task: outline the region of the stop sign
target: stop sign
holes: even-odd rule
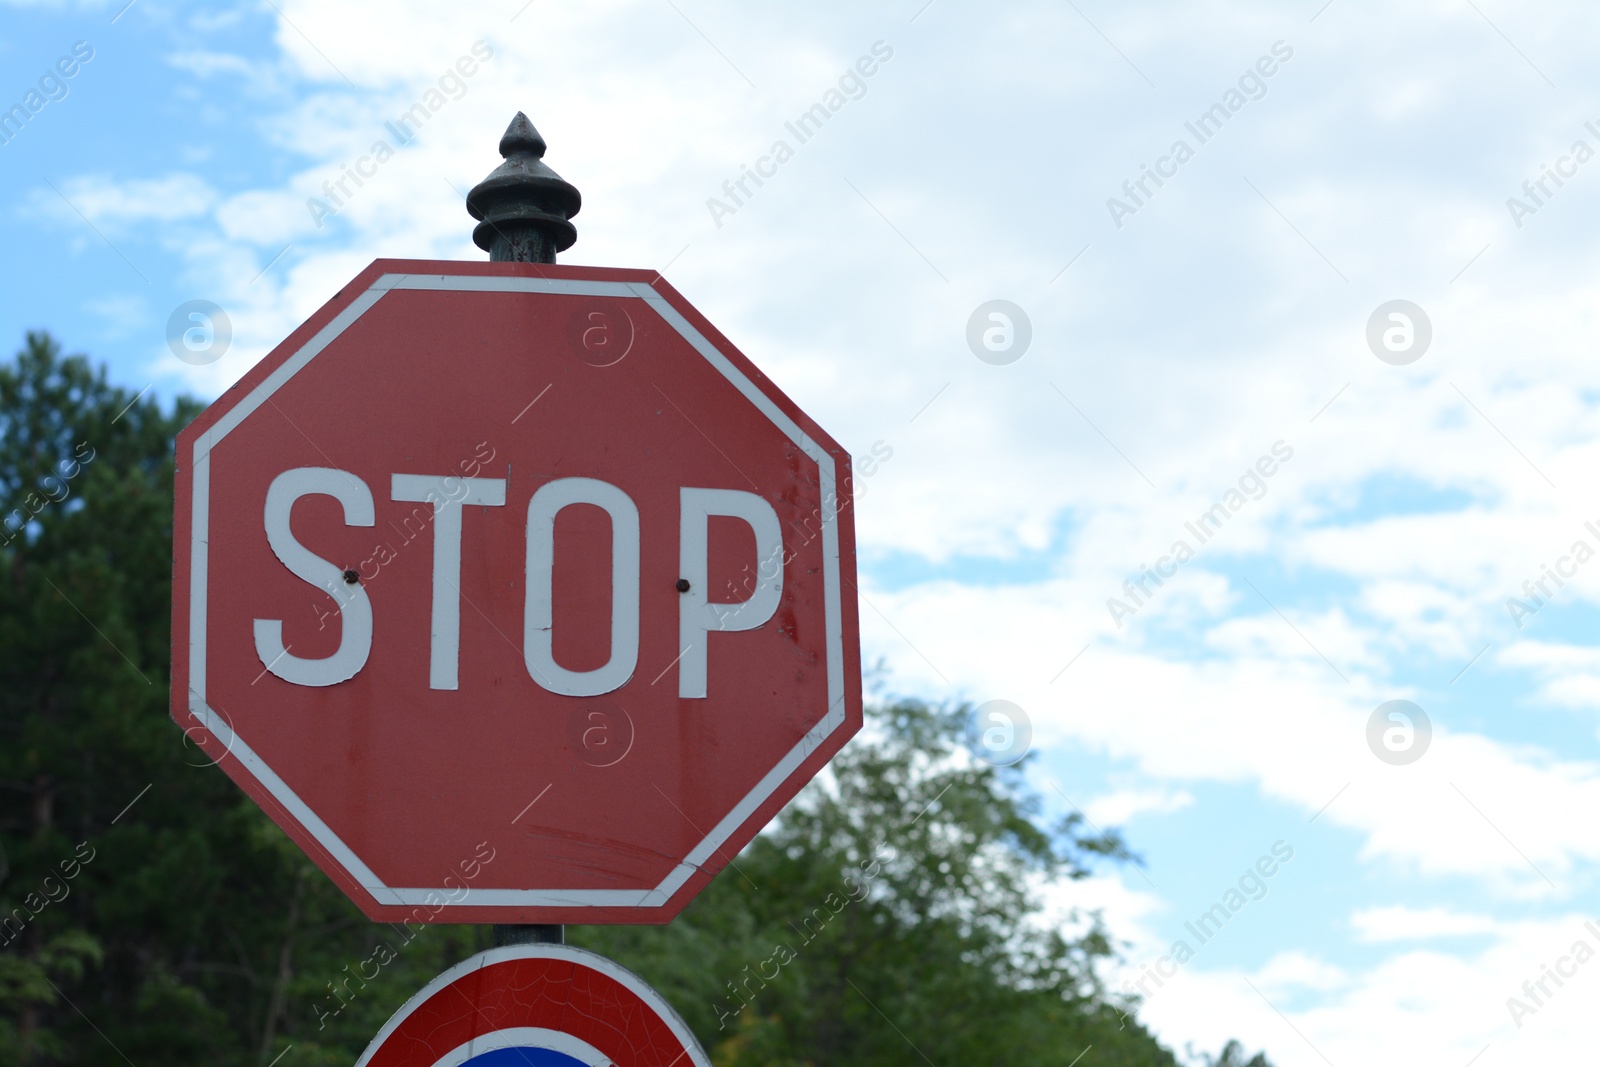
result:
[[[849,457],[655,272],[530,264],[377,260],[178,436],[172,716],[373,919],[505,923],[666,922],[842,747],[862,722]]]

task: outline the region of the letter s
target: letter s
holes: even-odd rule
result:
[[[1282,61],[1286,61],[1293,57],[1294,51],[1292,47],[1286,44],[1282,39],[1272,44],[1271,53]]]
[[[82,62],[86,63],[94,57],[95,52],[92,46],[85,41],[78,41],[72,47],[72,54]]]
[[[266,670],[289,683],[308,686],[330,686],[350,679],[365,666],[372,643],[372,609],[366,590],[358,583],[346,583],[340,567],[315,555],[298,542],[291,531],[290,518],[294,503],[303,496],[316,494],[331,495],[343,505],[345,525],[372,527],[375,523],[373,497],[367,485],[352,473],[328,468],[304,467],[281,472],[269,486],[264,507],[264,524],[270,547],[287,569],[297,577],[328,594],[339,605],[342,624],[339,647],[333,655],[319,659],[293,656],[282,643],[283,621],[274,619],[255,619],[253,623],[256,651]]]
[[[1272,445],[1271,451],[1281,462],[1285,462],[1292,458],[1294,451],[1292,447],[1287,445],[1284,441],[1280,440]]]
[[[893,48],[884,41],[880,39],[879,41],[874,42],[871,48],[871,53],[879,58],[882,62],[887,62],[894,54]]]
[[[1288,845],[1283,841],[1279,840],[1272,845],[1271,850],[1272,855],[1278,858],[1281,862],[1286,863],[1292,859],[1294,855],[1294,851],[1292,847]]]

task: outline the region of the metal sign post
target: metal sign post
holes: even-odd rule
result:
[[[480,221],[473,234],[475,243],[490,254],[490,262],[556,263],[556,254],[576,242],[576,229],[569,220],[582,208],[579,190],[559,177],[542,159],[548,146],[524,113],[518,112],[497,147],[505,162],[469,192],[466,203],[469,214]],[[564,944],[564,926],[557,924],[494,925],[494,945]]]

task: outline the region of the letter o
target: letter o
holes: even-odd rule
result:
[[[632,676],[637,664],[640,627],[640,527],[637,507],[622,489],[597,479],[564,478],[547,483],[534,493],[528,507],[524,644],[525,664],[535,682],[550,692],[571,696],[596,696],[621,688]],[[612,591],[610,657],[602,667],[589,671],[572,671],[558,665],[553,659],[553,586],[555,517],[562,508],[575,503],[589,503],[607,511],[612,527]]]

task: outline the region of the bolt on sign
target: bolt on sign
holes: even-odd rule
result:
[[[860,728],[861,707],[849,456],[656,272],[534,263],[377,260],[182,432],[178,440],[173,717],[374,920],[541,923],[668,922]]]

